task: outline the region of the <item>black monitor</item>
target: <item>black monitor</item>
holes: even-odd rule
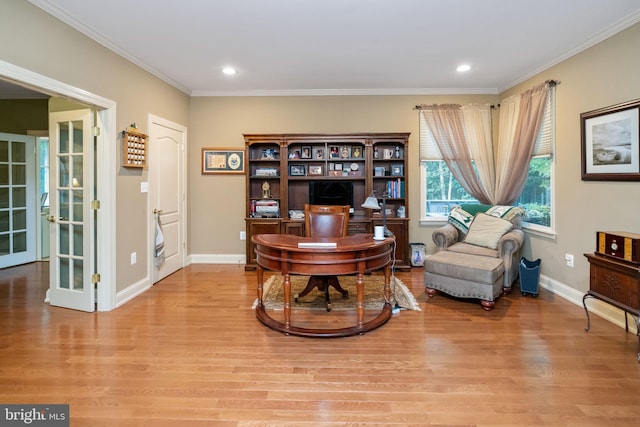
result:
[[[309,183],[309,203],[315,205],[349,205],[351,213],[354,213],[353,182],[349,181],[340,182],[334,181],[313,181]]]

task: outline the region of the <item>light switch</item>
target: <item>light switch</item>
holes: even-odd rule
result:
[[[141,194],[142,193],[148,193],[149,191],[149,183],[147,182],[141,182],[140,187]]]

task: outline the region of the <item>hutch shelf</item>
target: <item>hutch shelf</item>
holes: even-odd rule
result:
[[[409,133],[359,133],[355,134],[244,134],[247,164],[246,173],[246,270],[257,268],[254,249],[251,239],[252,235],[267,233],[304,235],[304,205],[308,203],[327,204],[349,204],[353,208],[349,223],[349,234],[372,233],[374,225],[382,225],[383,219],[382,212],[361,208],[362,203],[372,192],[379,199],[380,205],[386,204],[386,226],[396,237],[396,268],[410,269],[408,225],[408,183],[406,177]]]

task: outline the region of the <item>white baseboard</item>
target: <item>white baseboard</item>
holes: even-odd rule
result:
[[[188,258],[188,264],[246,264],[246,254],[191,254]]]
[[[594,298],[587,298],[586,302],[590,315],[594,314],[624,329],[625,327],[625,312],[609,304]],[[545,289],[583,308],[583,299],[584,293],[544,275],[540,275],[540,286]],[[629,316],[630,319],[628,323],[629,331],[636,334],[636,325],[632,316]],[[586,313],[585,315],[585,327],[586,325]]]
[[[147,277],[121,291],[116,293],[116,307],[119,307],[143,293],[152,287]]]

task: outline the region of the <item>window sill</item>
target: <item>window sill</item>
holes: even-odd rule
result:
[[[536,226],[533,225],[523,224],[522,228],[525,233],[543,238],[550,240],[554,240],[555,241],[557,237],[557,233],[549,228]]]

